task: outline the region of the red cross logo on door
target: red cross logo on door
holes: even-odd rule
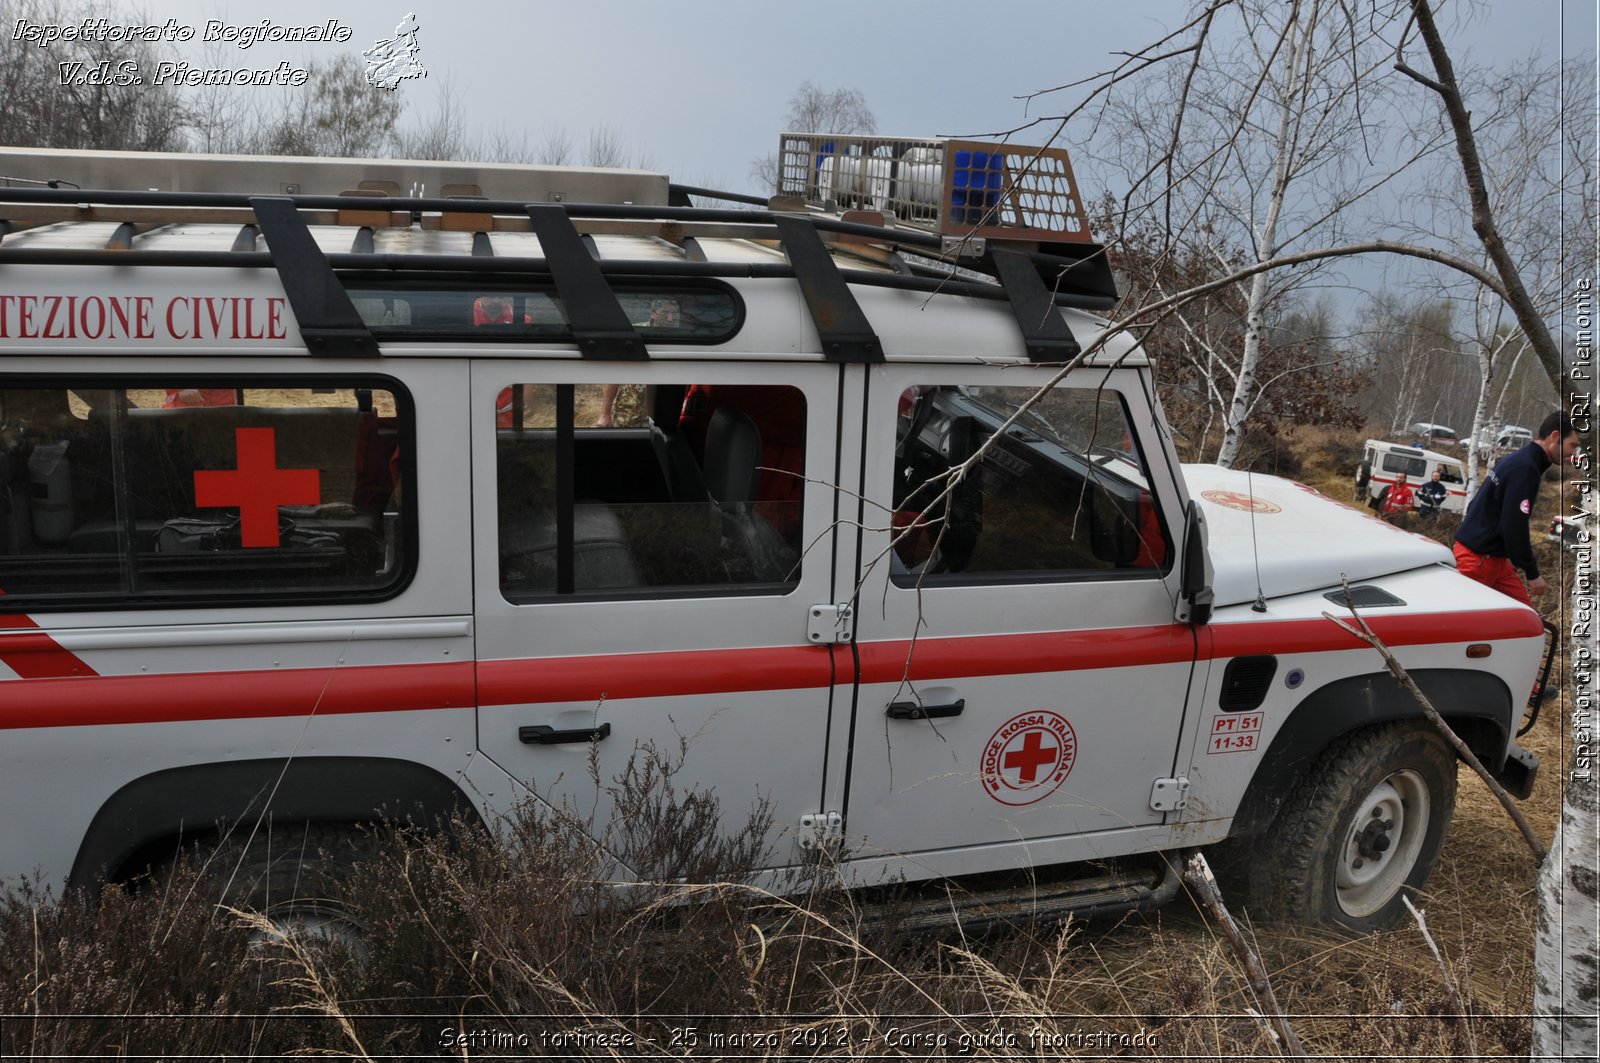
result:
[[[981,763],[981,781],[986,792],[997,801],[1014,806],[1033,804],[1054,792],[1070,772],[1076,760],[1077,742],[1075,733],[1067,719],[1053,712],[1041,710],[1019,714],[1001,726],[986,744]]]
[[[196,506],[238,508],[240,512],[241,545],[245,547],[276,547],[280,545],[278,509],[284,505],[317,505],[320,501],[320,471],[316,469],[282,469],[277,467],[275,428],[236,428],[236,469],[227,471],[198,471],[194,473]]]

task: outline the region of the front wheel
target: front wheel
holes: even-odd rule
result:
[[[1265,849],[1252,864],[1250,894],[1253,910],[1281,920],[1363,933],[1396,925],[1405,916],[1404,897],[1422,888],[1436,864],[1453,812],[1456,790],[1456,757],[1442,736],[1424,721],[1366,729],[1341,738],[1330,746],[1283,806]]]

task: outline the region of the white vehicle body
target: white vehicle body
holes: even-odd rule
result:
[[[1517,449],[1532,441],[1533,433],[1531,429],[1515,425],[1507,425],[1501,426],[1490,425],[1480,428],[1473,438],[1475,446],[1481,456],[1491,457]]]
[[[1442,693],[1478,754],[1525,792],[1533,767],[1510,740],[1543,643],[1537,615],[1452,571],[1446,550],[1277,478],[1177,465],[1142,350],[1115,335],[1031,412],[1023,402],[1058,371],[1008,305],[1005,292],[903,290],[895,261],[834,251],[872,338],[833,331],[784,254],[748,225],[718,231],[642,203],[624,226],[563,207],[591,239],[580,255],[485,189],[491,198],[464,227],[445,202],[383,203],[342,219],[313,201],[300,220],[361,319],[342,334],[295,285],[319,266],[268,203],[131,206],[174,218],[117,252],[116,198],[65,221],[47,194],[0,207],[38,222],[0,240],[0,792],[15,814],[0,824],[0,878],[90,885],[217,823],[347,821],[465,807],[491,823],[527,800],[596,811],[603,824],[610,781],[642,750],[687,751],[678,786],[714,790],[733,820],[762,800],[773,810],[769,866],[775,875],[836,844],[851,883],[915,880],[1171,851],[1268,830],[1296,782],[1339,736],[1417,717],[1375,653],[1327,617],[1347,580],[1371,625],[1428,690]],[[642,414],[611,429],[575,423],[577,404],[609,384],[638,397]],[[943,510],[925,485],[987,440],[980,475]],[[1062,305],[1052,313],[1086,349],[1108,323]],[[685,325],[628,327],[644,305],[677,300]],[[625,321],[619,332],[592,329],[599,276]],[[702,451],[683,462],[696,395],[710,403]],[[453,273],[485,241],[505,266]],[[777,406],[792,414],[794,446],[775,457]],[[204,391],[223,393],[217,406],[161,406]],[[512,302],[499,318],[480,291]]]
[[[1432,479],[1434,471],[1441,471],[1447,494],[1440,508],[1443,512],[1464,513],[1466,504],[1465,471],[1463,464],[1459,459],[1433,451],[1369,438],[1365,444],[1362,462],[1356,472],[1355,494],[1357,499],[1375,506],[1383,491],[1396,482],[1400,474],[1405,474],[1413,490]]]
[[[1407,431],[1414,438],[1424,443],[1448,444],[1453,445],[1459,441],[1454,429],[1445,425],[1426,422],[1418,422],[1411,425]]]

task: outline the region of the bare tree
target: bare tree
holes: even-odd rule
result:
[[[790,98],[786,116],[787,128],[792,131],[867,134],[876,132],[876,120],[863,95],[859,90],[847,88],[827,89],[806,79]]]
[[[532,161],[552,165],[565,165],[570,163],[574,152],[571,134],[562,126],[559,125],[545,129],[537,146],[534,150]]]
[[[433,111],[409,126],[398,130],[394,136],[395,150],[398,157],[423,160],[450,160],[468,158],[475,150],[463,105],[451,79],[446,75],[438,93]]]
[[[0,0],[0,143],[57,148],[170,151],[183,149],[191,115],[174,83],[157,83],[159,63],[179,59],[170,45],[149,41],[111,42],[82,38],[49,42],[48,47],[28,37],[22,26],[56,26],[82,21],[89,9],[53,0]],[[115,23],[144,23],[149,20],[142,14],[108,6],[93,11]]]
[[[353,55],[346,54],[325,62],[313,61],[308,67],[311,78],[292,95],[260,135],[260,149],[269,154],[354,157],[383,155],[393,144],[395,126],[404,106],[403,97],[368,84],[361,61]]]
[[[1266,268],[1298,250],[1325,247],[1342,235],[1356,206],[1441,143],[1439,134],[1400,138],[1401,126],[1375,118],[1389,92],[1374,76],[1392,57],[1382,21],[1352,17],[1351,9],[1332,0],[1239,0],[1214,4],[1192,24],[1196,36],[1189,47],[1166,54],[1188,53],[1183,66],[1129,69],[1129,80],[1114,72],[1104,88],[1104,101],[1086,144],[1091,154],[1122,169],[1130,189],[1123,206],[1130,219],[1150,218],[1163,230],[1174,255],[1193,245],[1207,246],[1218,261],[1248,274],[1237,277],[1243,334],[1216,362],[1228,380],[1217,461],[1226,466],[1237,461],[1250,417],[1259,408],[1273,321],[1286,311],[1289,294],[1318,278],[1318,255],[1293,270]],[[1293,375],[1268,374],[1290,389],[1298,383]]]
[[[1502,239],[1515,252],[1524,284],[1541,317],[1555,316],[1562,302],[1561,280],[1565,264],[1545,250],[1562,244],[1564,202],[1571,190],[1574,163],[1565,156],[1560,132],[1563,118],[1559,88],[1564,73],[1559,65],[1519,64],[1515,69],[1474,86],[1473,129],[1483,165],[1484,192]],[[1493,288],[1473,278],[1447,274],[1438,277],[1438,294],[1466,308],[1457,343],[1477,364],[1471,386],[1474,398],[1467,438],[1475,440],[1499,422],[1515,362],[1530,349],[1508,301]],[[1414,238],[1448,238],[1462,255],[1476,255],[1487,269],[1493,264],[1475,234],[1464,225],[1460,205],[1468,196],[1459,161],[1450,158],[1414,199],[1426,209],[1411,224]],[[1468,491],[1478,483],[1480,448],[1468,447]]]

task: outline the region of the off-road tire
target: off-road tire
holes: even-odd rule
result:
[[[1404,897],[1420,889],[1435,867],[1453,814],[1456,791],[1456,756],[1445,740],[1426,720],[1364,729],[1342,737],[1331,744],[1285,803],[1267,837],[1261,840],[1249,870],[1249,906],[1256,918],[1363,933],[1394,926],[1405,916]]]
[[[360,938],[361,928],[343,900],[341,886],[355,865],[373,857],[381,846],[381,834],[374,828],[345,823],[305,822],[257,827],[253,834],[248,824],[238,825],[220,840],[209,860],[208,877],[216,888],[214,900],[228,906],[263,913],[280,929],[302,926],[348,942]]]
[[[1359,467],[1355,483],[1354,497],[1357,501],[1367,501],[1371,472],[1370,462],[1362,461]]]

